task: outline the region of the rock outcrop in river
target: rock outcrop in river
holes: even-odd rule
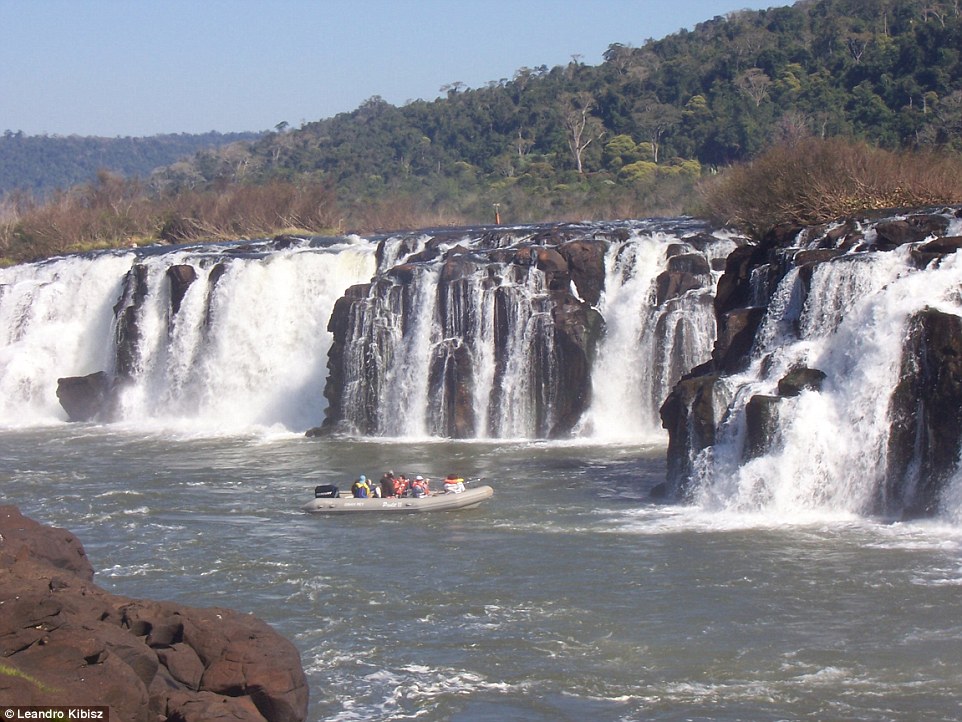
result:
[[[414,233],[385,239],[379,244],[377,271],[371,282],[352,286],[335,305],[328,330],[333,333],[325,395],[329,403],[324,428],[354,434],[400,436],[561,438],[579,427],[598,422],[599,413],[589,413],[595,389],[613,381],[611,366],[622,384],[612,395],[619,404],[656,410],[668,386],[708,354],[714,331],[709,311],[714,261],[736,245],[685,219],[674,223],[594,224]],[[616,300],[619,289],[631,287],[632,298]],[[623,322],[618,337],[616,316],[635,317]]]
[[[307,717],[308,689],[297,649],[262,620],[227,609],[190,607],[174,603],[132,599],[107,593],[93,582],[94,572],[79,540],[66,530],[47,527],[21,515],[15,506],[0,507],[0,705],[76,705],[109,706],[112,722],[209,722],[217,719],[250,722],[300,722]]]
[[[371,237],[290,238],[192,246],[127,249],[66,257],[0,271],[0,331],[14,340],[17,358],[41,359],[41,363],[0,363],[0,418],[63,418],[76,421],[189,423],[217,427],[280,426],[376,436],[470,438],[554,438],[572,435],[633,440],[660,436],[659,406],[678,377],[709,357],[715,333],[711,301],[723,258],[743,240],[690,217],[597,223],[434,229]]]
[[[330,405],[325,424],[335,428],[346,423],[352,431],[373,435],[381,428],[382,387],[392,383],[389,368],[405,350],[401,336],[431,346],[418,369],[426,378],[428,397],[437,401],[433,405],[434,434],[466,439],[489,432],[489,419],[479,413],[475,391],[479,384],[481,344],[485,342],[483,325],[490,324],[494,398],[491,405],[497,409],[511,403],[507,396],[519,375],[524,376],[523,385],[541,387],[530,395],[534,429],[539,436],[558,436],[568,433],[586,409],[590,391],[590,358],[603,323],[594,306],[602,295],[606,241],[556,230],[518,243],[517,233],[490,232],[470,243],[462,234],[437,233],[428,238],[410,237],[410,248],[379,250],[382,272],[369,284],[352,287],[335,306],[329,328],[334,334],[325,393]],[[417,338],[413,331],[418,324],[439,328],[439,339]],[[398,264],[385,266],[383,258],[388,252]],[[485,316],[487,299],[490,303],[490,318]],[[391,334],[392,324],[401,334]]]
[[[962,268],[957,252],[962,246],[962,210],[946,209],[849,220],[818,227],[779,227],[755,245],[742,246],[730,254],[714,300],[718,334],[711,359],[677,383],[661,409],[663,423],[669,434],[667,495],[726,506],[772,509],[788,498],[813,506],[829,504],[839,510],[895,516],[932,515],[958,472],[962,425]]]

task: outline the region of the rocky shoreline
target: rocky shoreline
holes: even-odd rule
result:
[[[79,540],[67,530],[45,526],[22,515],[16,506],[0,506],[0,705],[107,705],[113,722],[197,722],[219,720],[250,722],[301,722],[307,718],[308,687],[297,649],[261,619],[229,609],[190,607],[170,602],[132,599],[107,592],[94,583],[94,571]]]

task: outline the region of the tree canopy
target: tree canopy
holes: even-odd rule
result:
[[[653,181],[713,169],[749,159],[775,143],[806,137],[852,137],[890,150],[935,147],[962,152],[962,12],[958,2],[936,3],[920,0],[802,0],[793,6],[731,13],[638,47],[611,44],[598,67],[573,61],[566,66],[519,69],[514,76],[472,90],[452,82],[443,98],[396,107],[375,96],[351,112],[265,136],[244,147],[200,153],[191,164],[167,170],[162,176],[168,184],[306,178],[331,180],[342,197],[368,200],[402,192],[415,193],[436,205],[455,204],[461,210],[486,208],[490,203],[520,204],[524,196],[563,197],[573,184],[591,182],[593,194],[604,194],[606,185],[642,193]]]
[[[442,97],[395,106],[375,95],[353,111],[291,128],[285,124],[252,140],[204,150],[154,172],[143,187],[160,199],[238,186],[286,183],[322,186],[335,196],[341,224],[351,228],[395,228],[414,223],[473,223],[494,221],[494,206],[508,222],[623,217],[697,211],[696,182],[780,146],[792,146],[808,139],[846,139],[888,151],[927,150],[956,155],[962,152],[962,3],[924,0],[800,0],[791,6],[728,13],[659,40],[645,40],[639,47],[611,44],[599,66],[588,66],[575,59],[565,66],[521,68],[512,76],[472,90],[455,81],[441,89]]]

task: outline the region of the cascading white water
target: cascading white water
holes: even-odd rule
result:
[[[291,429],[304,428],[323,419],[319,407],[326,375],[325,363],[331,337],[325,330],[330,311],[347,281],[360,282],[370,276],[371,253],[349,247],[337,253],[280,252],[258,260],[233,259],[208,296],[203,284],[192,284],[173,323],[172,345],[166,345],[165,266],[150,264],[151,300],[140,321],[146,325],[144,336],[150,343],[144,355],[145,362],[134,386],[123,394],[124,418],[131,420],[194,418],[201,423],[255,425],[281,424]],[[210,326],[202,323],[209,304]]]
[[[100,256],[96,262],[78,257],[0,269],[0,424],[14,426],[42,423],[65,418],[56,396],[57,377],[70,375],[83,375],[104,369],[112,362],[111,326],[113,321],[113,304],[117,301],[123,277],[135,258],[130,254]]]
[[[946,257],[937,266],[920,270],[912,263],[908,246],[886,253],[853,253],[816,266],[804,306],[799,305],[798,273],[787,273],[776,291],[756,341],[751,368],[726,380],[731,402],[717,418],[727,414],[714,446],[702,452],[695,462],[694,500],[707,509],[727,509],[796,519],[805,512],[859,514],[868,510],[885,474],[891,421],[889,414],[891,395],[898,381],[903,348],[912,316],[927,307],[962,317],[962,261],[957,254]],[[746,461],[743,450],[746,431],[746,403],[754,395],[775,395],[778,380],[797,365],[820,370],[827,374],[821,391],[803,390],[799,396],[778,400],[776,428],[767,453]]]
[[[57,378],[113,369],[113,305],[117,303],[124,276],[136,262],[146,266],[148,293],[136,317],[140,336],[130,380],[119,397],[120,419],[134,423],[186,424],[213,430],[275,425],[300,430],[322,421],[326,355],[332,339],[326,328],[333,304],[347,286],[369,280],[374,268],[374,245],[364,242],[348,243],[333,248],[299,248],[262,254],[219,255],[191,250],[139,257],[131,253],[75,257],[0,270],[0,331],[7,339],[0,353],[0,388],[4,389],[0,410],[0,424],[47,423],[66,418],[56,399]],[[193,265],[198,279],[188,288],[178,313],[171,318],[167,269],[176,264]],[[208,283],[208,272],[217,263],[226,263],[226,270],[216,283]]]
[[[471,436],[477,438],[540,438],[574,426],[575,435],[606,441],[663,441],[658,410],[664,398],[681,375],[709,358],[716,332],[711,297],[719,273],[711,261],[724,256],[736,245],[730,239],[705,235],[703,227],[679,223],[675,227],[657,223],[635,223],[618,229],[581,227],[571,235],[607,247],[603,272],[604,293],[596,311],[604,316],[605,334],[595,351],[591,318],[569,316],[573,307],[585,307],[572,280],[570,294],[547,275],[566,263],[558,250],[569,236],[539,244],[537,229],[525,228],[451,236],[401,236],[384,239],[377,276],[365,299],[354,299],[345,320],[342,365],[343,384],[334,424],[344,432],[390,436]],[[580,388],[582,358],[589,367],[591,390]],[[572,404],[582,404],[578,418],[572,420]],[[593,401],[589,414],[582,412],[589,396]],[[666,299],[657,300],[659,281]]]
[[[174,249],[145,249],[62,258],[0,270],[0,425],[55,423],[67,418],[56,397],[57,378],[105,372],[119,383],[111,404],[111,418],[131,424],[177,426],[216,431],[258,426],[303,430],[324,420],[331,309],[349,286],[370,283],[371,293],[350,321],[349,341],[342,383],[347,425],[359,433],[389,436],[444,436],[456,420],[476,438],[528,438],[548,435],[558,422],[566,371],[558,366],[556,293],[535,261],[477,260],[465,254],[465,274],[454,283],[440,284],[440,259],[454,247],[510,253],[526,244],[545,249],[531,240],[542,228],[520,228],[447,235],[411,234],[383,240],[375,266],[376,243],[353,237],[317,247],[304,243],[280,251],[263,242]],[[709,297],[714,281],[653,308],[655,281],[667,266],[669,245],[711,259],[732,249],[723,239],[711,239],[701,252],[684,241],[692,225],[680,220],[677,231],[670,223],[633,222],[615,233],[603,225],[579,227],[573,235],[593,239],[596,233],[609,244],[604,295],[598,309],[605,317],[608,332],[596,352],[593,389],[595,402],[575,433],[603,441],[639,441],[661,436],[657,407],[679,374],[708,357],[715,332]],[[169,273],[173,267],[190,267],[196,278],[174,302]],[[392,274],[403,266],[413,279],[399,284]],[[469,375],[458,386],[445,377],[448,373]]]
[[[403,436],[419,437],[443,435],[447,420],[446,388],[441,384],[432,394],[431,373],[435,361],[463,347],[471,357],[474,428],[476,437],[525,438],[539,435],[533,388],[547,381],[538,374],[551,373],[536,358],[551,354],[539,345],[550,342],[550,311],[545,298],[544,275],[532,267],[524,270],[524,280],[517,282],[510,267],[495,283],[482,267],[449,287],[441,286],[438,266],[413,264],[411,281],[402,284],[386,280],[387,288],[374,284],[360,312],[353,317],[345,367],[344,408],[348,426],[356,432],[394,437]],[[501,305],[501,326],[509,329],[502,353],[496,353],[495,305]],[[388,239],[383,256],[396,264],[411,254],[398,252],[402,239]],[[441,318],[438,305],[441,294],[452,311]]]
[[[437,341],[435,320],[437,297],[437,269],[418,269],[419,280],[412,285],[414,292],[410,302],[419,311],[410,316],[409,329],[401,328],[402,314],[389,312],[380,317],[391,330],[390,335],[382,338],[379,350],[384,353],[387,361],[384,371],[383,393],[377,407],[391,411],[379,418],[381,434],[392,436],[411,436],[422,437],[428,435],[428,425],[425,410],[428,406],[428,375],[425,371],[429,366],[431,356]]]
[[[710,284],[659,305],[656,301],[656,279],[666,268],[668,247],[684,242],[677,235],[656,232],[637,234],[625,242],[612,244],[605,258],[605,288],[599,308],[604,317],[606,329],[592,373],[592,404],[582,427],[584,433],[607,440],[664,440],[658,408],[682,374],[709,359],[716,334],[714,315],[711,303],[718,274],[714,273]],[[709,260],[726,255],[735,245],[721,239],[705,253]]]
[[[551,312],[545,301],[544,276],[535,269],[529,268],[523,283],[508,286],[500,290],[507,301],[503,304],[506,311],[505,325],[510,329],[504,351],[505,367],[500,388],[492,386],[487,395],[493,399],[488,419],[488,427],[492,436],[506,438],[523,438],[537,435],[539,426],[539,405],[545,415],[551,415],[551,399],[546,396],[547,390],[553,386],[556,369],[552,362],[553,342]],[[494,379],[493,374],[483,370],[482,377]],[[491,354],[485,354],[494,361]]]

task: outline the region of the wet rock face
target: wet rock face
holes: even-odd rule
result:
[[[817,391],[821,390],[826,374],[821,370],[802,367],[795,367],[779,380],[777,388],[780,397],[791,397],[798,396],[802,391],[807,389]]]
[[[932,309],[927,309],[911,320],[910,335],[904,346],[900,381],[893,394],[891,404],[892,423],[888,446],[889,467],[886,482],[880,494],[878,512],[890,515],[900,513],[910,516],[930,515],[936,511],[941,491],[956,467],[962,442],[962,318]]]
[[[702,288],[710,284],[710,278],[711,268],[707,258],[700,254],[687,253],[669,257],[666,270],[659,275],[656,282],[656,303],[660,305],[670,299],[677,298],[689,291]]]
[[[595,305],[599,302],[604,286],[604,258],[607,248],[607,244],[600,240],[579,240],[565,243],[558,247],[558,251],[567,263],[568,271],[580,297],[589,304]]]
[[[716,385],[721,375],[705,367],[701,367],[675,385],[661,409],[662,424],[669,434],[668,461],[665,496],[679,500],[686,498],[690,491],[690,481],[692,473],[692,460],[698,452],[714,444],[716,428],[721,419],[716,417]]]
[[[179,312],[182,301],[190,286],[197,279],[197,274],[196,270],[193,266],[185,264],[180,264],[169,267],[167,271],[167,276],[169,280],[171,289],[171,307],[172,315],[176,315]]]
[[[299,722],[307,718],[308,691],[298,652],[292,644],[255,617],[220,608],[200,609],[172,603],[130,599],[105,592],[93,583],[93,570],[78,539],[65,530],[46,527],[21,515],[16,507],[0,505],[0,663],[0,703],[30,705],[108,705],[111,720],[154,722],[159,719],[201,722],[218,719],[246,720],[250,722]]]
[[[107,374],[102,371],[80,377],[67,377],[58,379],[57,397],[61,405],[67,413],[70,421],[90,421],[98,418],[105,408],[108,401],[112,383]]]
[[[148,293],[147,277],[148,269],[144,264],[135,264],[125,277],[121,297],[113,308],[116,321],[116,353],[115,368],[117,378],[129,378],[135,371],[137,360],[137,349],[142,337],[141,329],[138,324],[138,310],[145,300]]]
[[[558,230],[520,242],[494,230],[469,248],[461,243],[443,247],[443,236],[429,240],[423,250],[407,255],[401,263],[380,270],[372,283],[350,289],[336,302],[328,328],[333,334],[325,393],[329,406],[322,430],[332,431],[345,427],[352,433],[377,434],[383,410],[380,406],[385,382],[385,366],[404,351],[386,329],[390,326],[405,339],[418,323],[424,323],[425,269],[437,268],[436,285],[430,289],[435,311],[427,321],[439,329],[424,372],[434,407],[428,410],[429,433],[460,439],[499,432],[478,414],[476,393],[482,324],[490,323],[494,372],[498,378],[512,372],[510,358],[518,353],[529,353],[529,375],[540,387],[533,393],[538,437],[564,436],[576,424],[590,400],[590,355],[603,326],[591,304],[599,301],[604,285],[604,257],[608,243],[597,239],[572,239]],[[495,407],[504,402],[502,383],[495,383],[489,403]],[[486,293],[491,300],[489,319],[479,307],[479,298]],[[518,348],[518,330],[530,326],[524,351]],[[531,268],[543,274],[542,288],[531,287]],[[346,386],[362,387],[349,399],[344,396]],[[380,248],[377,258],[402,257]],[[413,251],[417,246],[402,240],[401,251]]]
[[[785,226],[774,230],[757,244],[736,248],[727,258],[725,272],[716,289],[715,312],[719,330],[711,361],[692,371],[677,384],[661,408],[663,426],[669,431],[668,472],[664,493],[673,499],[684,499],[690,491],[694,458],[713,445],[726,403],[717,393],[727,378],[748,369],[759,331],[777,285],[793,268],[798,270],[798,288],[803,302],[809,295],[813,275],[821,265],[844,261],[846,254],[890,252],[907,244],[914,244],[906,257],[918,269],[939,265],[947,256],[962,250],[962,238],[944,235],[950,227],[952,214],[962,218],[962,210],[949,210],[939,213],[913,213],[864,225],[850,220],[824,227]],[[936,513],[941,493],[957,467],[962,446],[962,318],[929,308],[912,319],[903,348],[900,379],[890,398],[891,425],[887,448],[887,468],[872,511],[890,516],[927,516]],[[779,378],[775,394],[755,394],[744,402],[745,436],[741,454],[745,462],[770,452],[777,439],[779,418],[791,398],[806,392],[821,392],[832,380],[820,369],[797,366]]]

